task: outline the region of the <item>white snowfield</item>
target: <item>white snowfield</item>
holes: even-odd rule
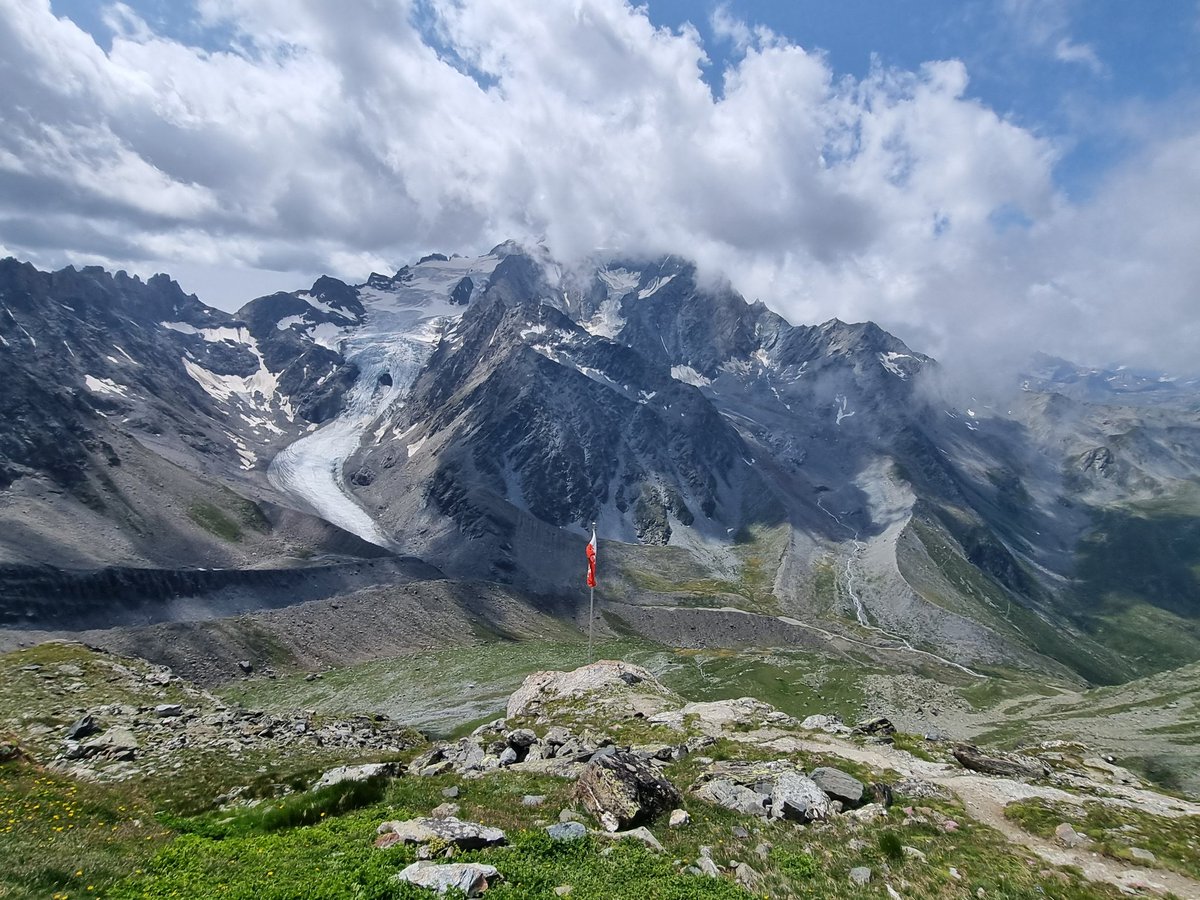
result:
[[[345,409],[337,418],[285,448],[273,459],[267,472],[271,484],[310,507],[317,515],[371,543],[391,549],[396,545],[344,486],[343,466],[375,423],[407,392],[448,326],[462,316],[463,307],[449,303],[449,295],[462,278],[470,277],[480,291],[501,259],[492,255],[479,258],[456,258],[446,261],[432,260],[413,267],[411,280],[387,291],[359,287],[359,296],[366,310],[365,324],[355,329],[340,329],[337,337],[346,360],[357,365],[361,373],[347,397]],[[391,385],[380,384],[383,375],[391,376]],[[329,341],[334,335],[319,335]]]

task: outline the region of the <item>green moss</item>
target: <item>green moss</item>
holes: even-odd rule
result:
[[[231,542],[240,542],[244,532],[239,524],[220,509],[209,503],[199,502],[191,505],[188,509],[188,515],[191,520],[205,530],[224,540]]]

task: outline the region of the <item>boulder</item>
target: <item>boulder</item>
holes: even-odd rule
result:
[[[499,876],[498,870],[493,866],[477,863],[437,863],[426,861],[419,861],[410,865],[395,876],[395,880],[406,882],[444,894],[451,888],[456,889],[469,898],[481,896]]]
[[[519,750],[529,748],[537,739],[536,733],[528,729],[517,729],[507,734],[507,742],[509,746]]]
[[[808,822],[827,818],[832,812],[831,800],[812,779],[797,773],[791,772],[780,775],[771,794],[772,806],[771,816],[785,818],[793,821]]]
[[[685,809],[677,808],[670,813],[669,822],[669,827],[674,828],[686,827],[691,821],[690,815]]]
[[[67,739],[79,741],[100,731],[100,728],[92,715],[85,715],[73,723],[68,730],[66,735]]]
[[[1077,832],[1070,823],[1060,823],[1055,829],[1054,833],[1056,841],[1068,848],[1075,848],[1090,842],[1088,837]]]
[[[872,880],[872,870],[867,867],[856,867],[850,870],[849,875],[851,882],[857,885],[866,885]]]
[[[389,846],[396,843],[427,843],[436,839],[465,850],[469,850],[506,844],[506,836],[502,830],[477,823],[460,820],[453,816],[443,817],[424,817],[402,821],[388,821],[380,825],[377,832],[384,840],[377,840],[377,846],[385,844]]]
[[[154,709],[155,715],[160,718],[171,718],[183,715],[183,707],[179,704],[157,704]]]
[[[818,730],[831,734],[847,734],[852,730],[842,723],[841,719],[835,715],[816,714],[807,717],[800,724],[801,729]]]
[[[714,779],[699,786],[694,793],[699,798],[744,815],[767,817],[770,812],[771,798],[769,794],[761,793],[750,788],[725,779]]]
[[[584,825],[578,822],[570,821],[548,826],[546,830],[550,837],[556,841],[573,841],[582,839],[586,837],[587,831]]]
[[[312,790],[316,790],[345,782],[360,782],[379,777],[395,777],[400,773],[398,764],[390,762],[388,763],[375,763],[353,766],[342,766],[327,770],[313,786]]]
[[[83,744],[82,748],[90,755],[95,754],[117,758],[130,759],[139,748],[139,742],[130,729],[123,727],[112,727]]]
[[[954,758],[965,768],[986,774],[1015,778],[1035,779],[1045,777],[1049,774],[1050,770],[1046,764],[1035,758],[1012,753],[986,752],[971,744],[959,744],[951,751]]]
[[[602,837],[614,840],[631,839],[639,842],[657,852],[663,852],[664,848],[654,835],[643,825],[629,830],[613,832],[597,832],[596,834]]]
[[[620,751],[595,759],[586,766],[579,778],[575,788],[575,795],[583,805],[602,825],[607,831],[613,832],[635,826],[679,805],[681,797],[675,786],[645,761],[628,752]]]
[[[820,767],[813,770],[810,776],[817,786],[831,798],[842,802],[846,808],[852,808],[858,806],[862,801],[864,790],[864,785],[852,776],[845,772],[835,768],[827,767]]]

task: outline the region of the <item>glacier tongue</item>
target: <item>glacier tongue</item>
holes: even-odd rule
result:
[[[485,281],[500,260],[491,256],[474,259],[435,260],[412,268],[410,277],[388,289],[359,287],[359,295],[367,314],[362,328],[346,334],[341,348],[346,360],[359,367],[359,376],[347,399],[345,409],[334,420],[285,448],[271,462],[267,476],[274,486],[310,506],[319,516],[375,545],[396,550],[396,543],[347,490],[343,476],[344,461],[355,452],[368,429],[400,398],[408,392],[448,323],[461,316],[462,308],[449,302],[450,293],[463,276]],[[391,383],[380,382],[384,375],[390,376]]]

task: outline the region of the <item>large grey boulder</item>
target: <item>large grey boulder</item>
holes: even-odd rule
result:
[[[395,880],[406,882],[422,887],[434,890],[441,895],[451,888],[459,890],[468,897],[477,897],[487,890],[492,882],[499,878],[499,871],[493,866],[477,863],[436,863],[429,861],[419,861],[410,865],[395,876]]]
[[[820,767],[813,770],[810,776],[820,789],[832,799],[840,801],[848,808],[853,808],[861,804],[864,791],[864,785],[852,776],[841,770],[829,767]]]
[[[575,795],[585,808],[610,832],[631,828],[679,805],[682,798],[677,788],[645,761],[627,751],[618,751],[609,755],[594,758],[584,769],[575,787]]]
[[[985,752],[976,746],[969,744],[961,744],[952,749],[952,754],[959,763],[968,769],[986,774],[1015,778],[1037,779],[1047,776],[1051,770],[1046,764],[1035,758],[1013,753]]]
[[[507,843],[505,833],[500,829],[448,816],[444,817],[424,817],[402,821],[390,821],[382,823],[377,830],[376,846],[383,848],[400,843],[427,843],[434,840],[439,840],[465,850],[469,850],[501,845]]]
[[[725,779],[716,779],[702,784],[694,792],[698,798],[742,814],[766,817],[770,814],[771,798],[769,794],[761,793],[753,789]]]
[[[808,822],[827,818],[832,812],[831,800],[812,779],[794,772],[785,772],[777,778],[772,794],[772,816],[785,818],[793,821]]]

